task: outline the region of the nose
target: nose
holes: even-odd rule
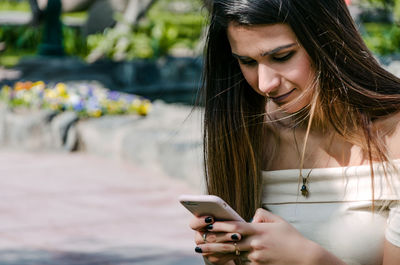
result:
[[[277,88],[278,88],[281,82],[281,79],[279,74],[273,69],[272,69],[268,66],[263,64],[259,64],[258,67],[258,87],[261,92],[267,95],[268,95],[272,92]]]

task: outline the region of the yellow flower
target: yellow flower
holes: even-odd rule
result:
[[[67,88],[66,84],[62,83],[57,83],[57,86],[56,84],[55,89],[59,95],[64,96],[66,93],[67,95]]]
[[[31,86],[36,87],[37,87],[39,91],[40,90],[43,90],[45,87],[45,83],[42,81],[38,81],[32,84],[34,85]]]
[[[99,108],[98,110],[94,110],[89,112],[89,114],[88,112],[89,116],[94,117],[100,117],[102,114],[102,112]]]
[[[140,106],[139,106],[138,110],[138,114],[144,116],[146,116],[149,112],[151,109],[151,102],[147,100],[144,100]]]

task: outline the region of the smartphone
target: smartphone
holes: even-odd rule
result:
[[[241,221],[245,222],[245,220],[234,210],[224,201],[220,197],[213,195],[181,195],[179,198],[180,203],[186,208],[193,214],[198,217],[201,216],[213,216],[216,221]]]

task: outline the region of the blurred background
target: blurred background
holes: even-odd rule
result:
[[[202,265],[201,259],[194,252],[193,234],[187,226],[191,216],[178,203],[177,198],[181,193],[201,194],[204,190],[202,167],[201,106],[194,108],[201,79],[203,41],[208,14],[201,0],[0,0],[0,182],[0,264],[9,265],[40,264],[163,264]],[[400,0],[346,0],[352,15],[366,43],[383,66],[400,77]]]

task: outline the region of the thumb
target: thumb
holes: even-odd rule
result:
[[[282,218],[278,216],[273,214],[270,212],[262,208],[258,208],[253,218],[253,219],[252,223],[273,223],[282,221]]]

